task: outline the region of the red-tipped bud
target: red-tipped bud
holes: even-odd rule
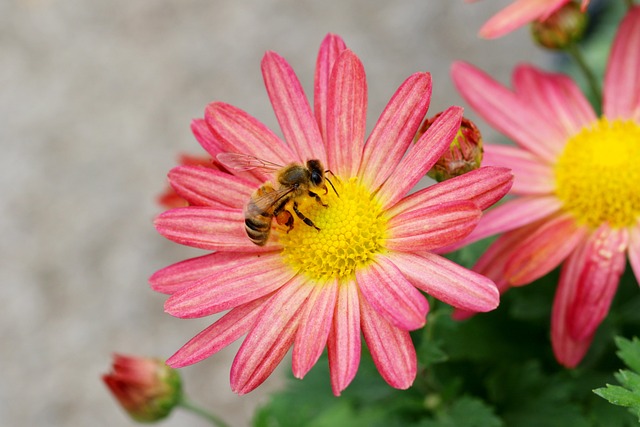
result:
[[[472,121],[463,117],[460,127],[448,150],[442,156],[427,174],[430,177],[440,182],[466,173],[480,167],[483,155],[482,140],[481,133]],[[435,116],[424,121],[417,134],[416,139],[420,137],[433,123],[440,113]]]
[[[577,3],[569,2],[557,10],[547,18],[541,21],[536,21],[531,24],[531,28],[533,39],[541,46],[553,50],[563,50],[576,43],[583,38],[588,22],[587,14],[582,12],[580,7]]]
[[[103,375],[102,379],[122,406],[135,421],[142,422],[155,422],[168,416],[175,406],[177,406],[182,398],[182,392],[181,379],[177,371],[169,367],[161,359],[132,356],[127,356],[115,354],[111,373]]]

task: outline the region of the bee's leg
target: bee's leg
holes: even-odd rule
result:
[[[328,205],[323,202],[319,195],[311,191],[309,191],[308,194],[310,197],[314,197],[317,202],[324,207],[328,207]]]
[[[296,214],[303,222],[309,226],[313,227],[320,232],[320,228],[319,228],[308,218],[298,210],[298,205],[296,201],[294,201],[293,205],[293,209]]]

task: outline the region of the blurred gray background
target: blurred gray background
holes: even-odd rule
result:
[[[201,116],[207,103],[217,99],[239,106],[279,131],[262,83],[259,64],[265,50],[276,50],[291,62],[308,93],[312,91],[313,72],[318,45],[327,32],[337,32],[361,58],[367,72],[369,91],[369,130],[396,87],[413,72],[428,70],[434,75],[434,89],[430,114],[461,102],[448,77],[449,66],[454,59],[467,59],[507,82],[512,65],[525,59],[542,65],[548,58],[530,43],[526,29],[495,41],[479,40],[475,35],[482,22],[510,1],[492,0],[468,4],[460,0],[423,0],[401,1],[363,0],[332,2],[309,0],[228,1],[208,0],[116,0],[103,2],[75,0],[1,0],[0,5],[0,236],[0,363],[0,426],[135,426],[116,404],[99,377],[109,370],[112,352],[168,357],[213,319],[180,320],[163,313],[164,296],[149,290],[146,277],[161,267],[199,253],[164,240],[152,228],[152,218],[162,209],[154,203],[179,152],[202,153],[188,127],[192,118]],[[254,409],[282,384],[283,372],[290,369],[287,360],[265,384],[248,396],[237,397],[229,389],[228,374],[238,343],[207,360],[182,370],[188,394],[235,426],[248,426]],[[207,426],[193,415],[178,411],[163,426]],[[481,123],[486,140],[496,137]]]

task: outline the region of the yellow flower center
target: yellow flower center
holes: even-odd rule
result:
[[[595,228],[605,222],[616,228],[632,225],[640,215],[640,126],[633,121],[609,120],[602,118],[588,128],[584,128],[569,140],[555,167],[556,187],[556,194],[563,203],[565,210],[572,213],[579,223]]]
[[[368,190],[354,178],[344,183],[337,177],[331,179],[340,197],[329,187],[329,193],[320,195],[323,203],[328,206],[323,206],[310,196],[298,199],[299,211],[313,222],[320,230],[306,224],[291,211],[294,216],[294,228],[287,233],[285,229],[279,233],[279,240],[283,247],[282,255],[285,262],[301,274],[318,281],[328,280],[337,278],[342,281],[354,278],[356,269],[370,263],[375,254],[382,252],[387,228],[387,220],[381,206]]]

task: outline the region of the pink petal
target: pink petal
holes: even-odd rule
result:
[[[631,8],[621,23],[612,46],[605,74],[604,83],[603,110],[605,116],[611,119],[632,119],[640,123],[640,6],[637,5]]]
[[[454,201],[412,210],[395,216],[388,222],[389,236],[385,244],[388,249],[406,252],[419,251],[426,251],[449,245],[467,236],[476,226],[482,213],[474,203],[466,201]]]
[[[338,285],[337,281],[325,284],[315,284],[313,290],[305,304],[301,317],[300,325],[296,334],[292,358],[292,370],[295,378],[303,378],[317,361],[324,350],[333,321],[336,303]]]
[[[428,108],[432,90],[431,74],[427,73],[416,73],[408,78],[398,89],[390,100],[375,126],[365,145],[362,162],[360,166],[359,174],[371,190],[377,189],[393,172],[411,143]]]
[[[562,208],[562,203],[554,196],[541,197],[533,196],[523,197],[510,200],[484,213],[477,227],[463,240],[455,244],[442,249],[441,252],[450,252],[468,244],[496,234],[502,233],[519,227],[526,226],[540,220],[551,216]]]
[[[483,38],[492,39],[500,37],[544,16],[547,16],[569,0],[517,0],[499,12],[483,25],[478,34]]]
[[[411,338],[407,331],[394,326],[379,315],[366,301],[362,301],[360,308],[363,335],[372,356],[373,360],[381,375],[388,384],[397,389],[407,389],[412,385],[417,373],[417,358]]]
[[[631,227],[629,233],[629,244],[628,251],[629,261],[637,281],[640,285],[640,220],[638,220],[635,226]]]
[[[531,234],[513,248],[513,254],[505,266],[505,274],[511,284],[515,286],[525,285],[547,274],[561,263],[576,247],[586,233],[586,227],[577,225],[574,218],[567,214],[561,214],[548,220],[531,230]]]
[[[210,326],[202,331],[188,342],[169,358],[166,363],[173,368],[178,368],[190,365],[198,362],[216,353],[236,340],[249,331],[260,314],[264,304],[272,295],[268,295],[234,308]]]
[[[237,107],[221,102],[215,102],[208,105],[205,111],[205,119],[213,132],[221,142],[225,152],[233,152],[246,154],[278,164],[285,165],[296,159],[295,155],[283,141],[261,122]],[[255,175],[263,182],[271,178],[270,173],[259,170],[254,170],[250,172]]]
[[[193,318],[206,316],[232,308],[268,294],[281,287],[291,279],[296,273],[283,263],[279,253],[245,256],[245,262],[241,267],[234,265],[194,282],[192,286],[175,292],[165,303],[165,311],[177,317],[184,318]]]
[[[205,150],[210,154],[213,160],[220,152],[224,151],[222,142],[216,137],[212,133],[204,119],[194,119],[191,124],[191,129],[196,139]]]
[[[339,396],[342,390],[346,388],[356,375],[360,359],[361,351],[360,328],[360,316],[358,288],[355,282],[339,284],[336,304],[332,327],[327,344],[331,382],[334,395]]]
[[[529,65],[523,65],[516,68],[514,75],[514,86],[519,98],[527,100],[535,110],[545,117],[545,122],[555,126],[567,138],[575,134],[598,119],[591,105],[575,82],[567,76],[562,74],[543,72]]]
[[[483,167],[457,177],[435,184],[412,194],[404,198],[388,210],[389,215],[393,216],[422,207],[439,205],[445,203],[463,200],[473,202],[479,209],[484,210],[502,198],[510,190],[513,180],[513,176],[509,168]]]
[[[391,206],[404,197],[432,167],[449,147],[451,142],[459,130],[463,111],[461,107],[450,107],[441,114],[415,144],[411,146],[409,152],[400,161],[398,165],[389,178],[382,185],[378,193],[378,198],[383,201],[383,209]]]
[[[240,395],[246,394],[262,384],[273,371],[284,357],[294,340],[301,316],[301,308],[311,291],[314,287],[298,277],[284,287],[267,302],[258,319],[237,353],[231,368],[231,387],[233,391]]]
[[[304,162],[310,159],[319,159],[323,164],[327,164],[325,150],[318,126],[302,87],[293,70],[284,58],[274,52],[267,52],[262,61],[262,70],[266,88],[280,126],[287,142],[296,154],[299,161]]]
[[[185,288],[191,286],[194,282],[207,276],[213,275],[222,270],[243,265],[247,260],[255,257],[255,254],[249,254],[222,252],[213,253],[185,260],[171,265],[155,272],[149,279],[152,289],[158,292],[171,295],[177,291]]]
[[[505,266],[512,253],[512,248],[529,234],[529,227],[521,227],[521,228],[507,232],[496,239],[480,257],[477,261],[472,270],[494,282],[501,295],[508,290],[510,286],[504,274]],[[456,320],[465,320],[478,312],[473,310],[455,309],[452,318]]]
[[[221,250],[233,252],[265,252],[277,250],[281,247],[272,240],[262,247],[253,244],[247,236],[244,227],[245,218],[241,209],[220,209],[204,207],[186,207],[172,209],[163,213],[156,217],[154,224],[158,232],[170,240],[185,245],[208,250]]]
[[[498,145],[484,144],[484,154],[483,165],[488,166],[503,166],[511,168],[514,176],[514,182],[510,193],[518,195],[547,195],[553,193],[555,189],[555,178],[553,170],[551,166],[542,162],[536,157],[526,151],[516,147],[504,145]]]
[[[628,235],[626,229],[615,230],[603,225],[591,235],[586,244],[582,266],[578,267],[577,274],[566,279],[576,281],[575,292],[566,313],[569,333],[575,340],[583,340],[593,335],[595,331],[607,314],[621,276],[626,266],[626,251],[628,240]]]
[[[367,102],[367,89],[365,73],[361,62],[353,52],[347,49],[342,52],[335,65],[329,83],[328,95],[326,139],[327,145],[328,166],[335,174],[348,178],[355,175],[359,167],[364,143],[366,122]]]
[[[376,312],[396,327],[406,330],[414,330],[424,326],[429,306],[426,299],[402,274],[398,268],[387,258],[379,256],[366,268],[359,268],[356,272],[356,279],[362,294]]]
[[[201,206],[226,207],[242,209],[249,200],[252,192],[256,189],[256,185],[249,181],[226,173],[202,166],[178,166],[171,170],[168,175],[171,185],[178,194],[192,205]]]
[[[531,225],[518,228],[507,232],[499,236],[478,259],[472,270],[492,280],[496,285],[501,293],[504,293],[510,286],[505,273],[506,264],[512,256],[514,247],[528,237],[533,230],[538,227],[538,224],[531,224]]]
[[[478,312],[484,312],[495,309],[499,303],[499,293],[495,284],[489,279],[477,273],[462,267],[440,256],[426,252],[418,254],[412,253],[391,252],[387,255],[391,262],[396,265],[400,272],[416,287],[440,300],[457,308]]]
[[[340,36],[330,33],[323,40],[320,47],[316,63],[314,83],[314,110],[316,118],[322,137],[326,142],[327,110],[328,103],[327,98],[329,90],[329,79],[336,60],[342,51],[346,48],[346,44]]]
[[[562,365],[571,368],[577,366],[587,352],[593,337],[591,336],[581,340],[574,339],[571,335],[567,314],[571,307],[572,302],[575,298],[578,282],[575,278],[580,274],[580,270],[583,268],[586,251],[586,242],[584,241],[579,244],[577,248],[568,258],[562,268],[559,282],[554,299],[551,322],[551,338],[553,351],[558,362]]]
[[[539,157],[549,163],[553,162],[562,148],[567,137],[552,125],[548,124],[543,116],[536,110],[531,107],[525,99],[521,99],[487,74],[469,64],[462,62],[455,62],[452,67],[452,76],[455,86],[466,101],[477,111],[480,116],[492,126],[509,137],[526,150]]]

